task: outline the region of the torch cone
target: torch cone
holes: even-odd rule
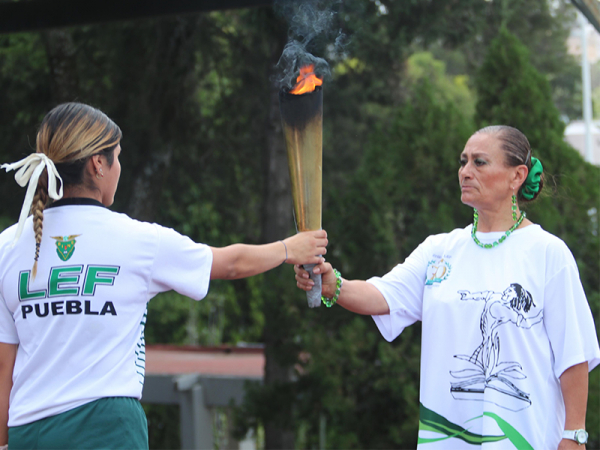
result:
[[[298,232],[322,229],[321,219],[322,215],[322,89],[318,86],[311,92],[298,95],[284,90],[280,91],[280,108],[287,151],[296,225]],[[311,278],[315,283],[311,291],[307,292],[308,305],[312,308],[320,306],[321,300],[321,276],[313,274],[312,269],[314,265],[303,266],[309,273]]]

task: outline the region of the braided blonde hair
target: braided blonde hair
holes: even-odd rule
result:
[[[94,181],[86,174],[85,167],[90,157],[99,153],[106,156],[110,168],[114,160],[114,150],[122,138],[122,133],[119,127],[100,110],[81,103],[65,103],[54,108],[44,117],[36,138],[36,153],[43,153],[53,161],[63,181],[65,187],[83,185],[92,189],[96,188]],[[34,280],[36,276],[43,230],[44,210],[48,203],[48,178],[47,169],[44,170],[38,181],[31,209],[36,246],[32,276]]]

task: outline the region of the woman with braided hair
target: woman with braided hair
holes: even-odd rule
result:
[[[148,447],[146,419],[139,402],[144,380],[144,331],[147,302],[157,294],[171,289],[199,301],[207,295],[210,279],[238,279],[262,273],[283,263],[296,264],[319,263],[326,252],[326,231],[300,233],[284,240],[264,245],[235,244],[220,249],[197,243],[173,230],[154,224],[137,221],[107,209],[113,202],[121,171],[119,160],[121,131],[104,113],[85,104],[69,103],[57,106],[45,116],[37,136],[37,152],[16,163],[2,165],[7,170],[18,170],[15,177],[20,186],[28,186],[19,222],[0,234],[0,447],[23,448],[85,449],[114,448],[135,449]]]
[[[313,271],[322,275],[323,302],[329,306],[336,302],[352,312],[371,315],[384,338],[390,342],[400,335],[404,328],[418,321],[422,322],[420,401],[418,449],[539,449],[550,450],[583,449],[587,438],[585,423],[589,372],[600,363],[600,353],[593,318],[580,281],[576,263],[565,243],[526,218],[518,204],[536,199],[544,185],[542,163],[532,155],[530,145],[523,132],[508,126],[489,126],[471,136],[461,154],[458,175],[463,203],[474,208],[474,224],[451,232],[428,237],[408,258],[385,275],[367,280],[345,280],[328,262],[317,265]],[[297,286],[308,291],[313,284],[305,270],[295,266]]]

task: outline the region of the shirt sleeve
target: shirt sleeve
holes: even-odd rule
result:
[[[4,299],[0,297],[0,342],[8,344],[18,344],[19,340],[13,316],[8,308]]]
[[[582,286],[574,259],[571,263],[565,266],[546,283],[545,291],[544,322],[554,356],[554,369],[556,377],[559,378],[565,370],[574,365],[588,361],[590,371],[600,363],[600,351],[593,317]]]
[[[196,243],[186,236],[180,234],[172,229],[155,225],[158,232],[158,246],[152,270],[149,291],[151,297],[161,292],[172,290],[196,300],[202,300],[208,292],[213,255],[210,247],[204,244]]]
[[[382,294],[390,309],[390,314],[372,316],[383,337],[390,342],[400,335],[405,328],[417,321],[422,320],[422,308],[424,284],[426,278],[427,264],[425,249],[427,240],[416,248],[403,263],[398,265],[383,277],[374,277],[366,281],[375,286]]]

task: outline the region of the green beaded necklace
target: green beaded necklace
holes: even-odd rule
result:
[[[488,244],[483,244],[476,236],[478,221],[478,214],[477,209],[474,209],[474,221],[471,234],[472,238],[476,244],[482,248],[489,249],[496,247],[507,239],[513,231],[520,225],[526,216],[525,212],[522,212],[521,215],[515,224],[502,236],[498,240]]]

